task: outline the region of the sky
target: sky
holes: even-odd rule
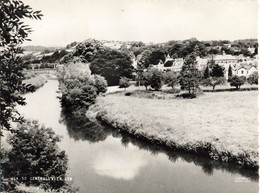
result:
[[[74,41],[83,41],[89,38],[93,38],[99,40],[138,41],[160,43],[172,40],[182,40],[194,37],[200,40],[231,40],[253,38],[258,38],[257,30],[258,4],[257,0],[21,0],[26,4],[30,5],[34,10],[42,10],[43,17],[42,20],[32,20],[26,19],[25,21],[34,30],[29,37],[32,41],[23,43],[24,45],[65,46]]]

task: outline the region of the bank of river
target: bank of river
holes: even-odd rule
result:
[[[124,96],[121,94],[112,94],[108,96],[99,98],[96,103],[90,110],[97,113],[97,118],[106,124],[157,144],[161,144],[174,149],[175,148],[189,152],[203,154],[215,160],[226,162],[233,162],[240,165],[257,169],[258,167],[258,112],[257,101],[258,91],[242,92],[208,93],[196,99],[173,99],[167,100],[140,98],[129,96]]]
[[[74,116],[63,113],[57,96],[58,82],[54,80],[49,80],[46,84],[34,93],[30,93],[26,95],[27,106],[19,107],[19,111],[27,118],[36,119],[45,126],[50,127],[54,130],[56,134],[61,135],[62,139],[58,146],[67,153],[69,167],[68,174],[73,180],[73,184],[79,187],[81,193],[112,193],[116,192],[127,193],[134,192],[139,193],[171,193],[175,192],[182,193],[198,192],[202,193],[211,192],[215,193],[222,192],[258,192],[258,177],[257,173],[247,169],[242,168],[232,164],[222,164],[200,156],[175,151],[137,139],[125,133],[120,132],[112,128],[101,125],[95,122],[91,122],[86,119],[85,115],[79,116]]]

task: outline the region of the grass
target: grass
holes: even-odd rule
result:
[[[190,152],[203,154],[215,160],[219,160],[225,162],[234,162],[249,167],[258,168],[258,112],[257,101],[258,91],[245,91],[243,92],[232,92],[206,93],[198,98],[194,99],[154,99],[140,98],[132,96],[123,96],[110,94],[105,97],[99,97],[95,105],[90,108],[91,111],[97,113],[97,118],[110,126],[126,131],[136,136],[144,138],[152,142],[163,144],[170,147]]]
[[[28,79],[26,79],[22,82],[24,83],[33,85],[35,88],[36,89],[37,89],[44,85],[47,81],[47,77],[45,75],[39,74],[39,75],[37,74],[33,76],[32,76]]]

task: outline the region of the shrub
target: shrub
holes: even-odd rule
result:
[[[126,91],[126,88],[130,86],[129,79],[125,77],[121,77],[119,81],[119,88],[125,88]]]
[[[45,128],[44,126],[40,126],[37,121],[26,121],[22,124],[18,125],[17,131],[13,134],[8,136],[8,142],[12,147],[10,151],[6,153],[5,161],[2,163],[3,169],[3,178],[10,178],[16,176],[18,177],[18,182],[27,185],[39,186],[46,190],[58,190],[63,187],[67,185],[64,179],[66,177],[66,173],[68,166],[67,164],[68,160],[66,155],[64,151],[59,150],[57,143],[61,139],[49,128]],[[50,180],[44,181],[36,180],[32,180],[31,177],[60,177],[62,180]]]
[[[235,86],[237,90],[238,89],[242,86],[240,85],[243,85],[245,82],[246,78],[243,76],[240,77],[236,75],[234,76],[230,79],[230,84],[231,86]]]
[[[103,77],[99,75],[94,75],[95,85],[97,94],[101,93],[105,93],[107,90],[107,82],[104,77]]]
[[[250,75],[249,76],[247,80],[249,84],[252,84],[250,85],[254,84],[258,85],[258,72],[255,72]]]
[[[145,72],[143,72],[141,82],[141,84],[145,86],[145,87],[147,91],[147,88],[150,84],[151,86],[151,73],[147,71]]]
[[[176,73],[172,71],[169,71],[165,73],[165,82],[168,86],[172,87],[173,90],[174,86],[178,84],[177,73]]]
[[[151,87],[157,91],[161,89],[162,85],[163,76],[162,72],[155,68],[150,68],[148,72],[150,73],[150,83]]]
[[[62,105],[66,107],[72,111],[79,109],[83,109],[87,110],[90,105],[95,103],[97,93],[104,92],[106,91],[106,84],[105,79],[100,76],[96,76],[92,75],[88,65],[80,62],[76,63],[71,63],[67,66],[65,66],[58,71],[58,76],[60,84],[60,89],[62,94],[61,101]]]

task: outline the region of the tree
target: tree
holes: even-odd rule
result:
[[[179,78],[179,82],[181,86],[181,88],[188,90],[188,94],[191,96],[194,95],[196,90],[199,86],[200,74],[196,66],[197,61],[196,60],[196,54],[194,53],[190,54],[192,55],[187,56],[182,67]]]
[[[172,71],[169,71],[165,73],[165,82],[168,86],[172,87],[173,90],[174,86],[178,84],[178,78],[177,73],[176,73]]]
[[[6,152],[2,165],[3,169],[3,177],[8,179],[9,178],[16,176],[18,177],[18,182],[23,183],[26,185],[30,185],[39,186],[46,190],[61,190],[66,184],[65,178],[68,167],[68,161],[67,156],[64,151],[61,151],[58,147],[57,143],[60,141],[60,137],[56,135],[52,129],[42,126],[41,127],[37,121],[26,121],[22,124],[19,124],[17,130],[14,134],[8,136],[7,142],[11,145],[11,149]],[[32,180],[31,177],[49,177],[56,178],[58,177],[62,180]],[[6,183],[2,187],[7,188]]]
[[[221,66],[217,64],[214,64],[212,67],[211,74],[209,74],[213,77],[224,77],[224,67]]]
[[[150,84],[151,88],[152,88],[157,91],[159,91],[160,90],[162,86],[163,76],[162,72],[160,71],[156,68],[150,68],[148,71],[149,74],[150,72]]]
[[[238,89],[242,86],[240,85],[243,85],[245,82],[246,78],[242,76],[240,77],[236,75],[232,77],[230,81],[230,85],[233,86],[237,87],[235,88]]]
[[[77,44],[74,54],[73,52],[73,56],[75,56],[82,57],[84,60],[84,62],[91,62],[96,56],[99,52],[104,50],[102,43],[94,39],[89,39],[85,41],[78,44]]]
[[[10,121],[17,122],[22,122],[22,118],[15,108],[17,104],[18,105],[25,105],[25,98],[21,96],[21,92],[27,90],[34,91],[30,85],[26,85],[21,82],[24,78],[22,72],[22,62],[21,58],[16,55],[21,52],[20,46],[24,41],[28,40],[28,34],[32,31],[28,25],[24,24],[22,20],[26,18],[35,19],[40,19],[43,15],[38,11],[33,11],[31,7],[18,0],[2,0],[0,3],[0,70],[0,125],[2,129],[11,130]]]
[[[145,86],[147,92],[147,87],[151,85],[151,73],[149,71],[145,71],[144,73],[143,71],[141,82],[141,84]]]
[[[59,81],[60,85],[60,89],[62,94],[61,99],[61,104],[69,110],[73,111],[78,110],[87,110],[90,105],[95,103],[96,98],[97,94],[97,89],[95,86],[95,80],[93,75],[91,75],[91,72],[89,68],[89,65],[84,63],[70,63],[69,65],[65,66],[61,69],[59,69],[58,74]]]
[[[220,66],[217,64],[213,64],[212,68],[210,72],[210,76],[206,79],[203,82],[204,85],[208,86],[212,86],[214,91],[215,87],[215,86],[219,85],[224,84],[225,81],[224,76],[224,68]],[[205,77],[205,74],[204,75]]]
[[[96,88],[97,95],[100,93],[105,93],[107,90],[107,82],[104,77],[103,77],[99,75],[94,75],[95,86]]]
[[[258,78],[258,72],[255,72],[250,75],[249,76],[247,80],[249,84],[250,82],[251,85],[254,84],[258,85],[258,80],[259,76]]]
[[[119,88],[124,88],[125,90],[123,91],[126,91],[126,88],[130,86],[129,79],[125,77],[121,77],[119,83]]]
[[[211,77],[209,78],[205,81],[207,86],[212,86],[214,91],[215,87],[215,86],[224,84],[225,80],[224,77]]]
[[[232,69],[231,65],[229,65],[228,72],[228,80],[229,82],[232,77]]]
[[[109,86],[118,85],[120,77],[132,78],[132,74],[134,69],[132,65],[132,61],[131,59],[126,53],[115,50],[108,48],[104,50],[99,52],[98,53],[90,64],[90,68],[92,72],[92,73],[101,75],[102,76],[106,79]]]
[[[210,77],[209,65],[208,67],[208,64],[204,72],[203,78],[206,79]]]

